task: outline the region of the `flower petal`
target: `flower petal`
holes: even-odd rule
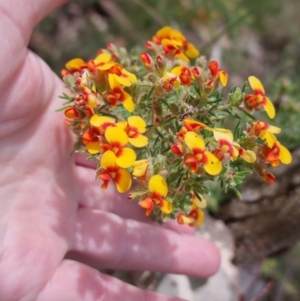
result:
[[[214,61],[209,62],[208,67],[213,78],[217,77],[218,73],[219,73],[219,69],[218,62],[214,60]]]
[[[123,105],[130,113],[133,112],[134,108],[134,104],[132,98],[127,92],[123,91],[124,95],[125,96],[123,101],[122,102]]]
[[[277,142],[277,140],[274,134],[270,132],[263,131],[259,136],[261,139],[265,140],[269,148],[272,148],[275,143]]]
[[[153,193],[155,192],[162,196],[166,196],[168,192],[168,187],[166,182],[164,178],[160,175],[153,175],[150,179],[148,185],[149,191]]]
[[[65,65],[68,70],[72,72],[77,71],[78,71],[82,68],[86,66],[86,65],[85,61],[80,58],[76,58],[71,60]]]
[[[149,163],[148,159],[143,159],[134,162],[132,175],[137,177],[141,177],[145,175],[147,171]]]
[[[119,121],[118,123],[117,121],[117,125],[120,129],[121,128],[125,130],[128,124],[128,122],[126,121]]]
[[[197,209],[197,217],[196,221],[198,226],[201,226],[203,224],[204,220],[204,213],[203,211],[199,209],[198,211]]]
[[[205,151],[205,155],[207,156],[207,161],[205,165],[204,163],[204,168],[207,173],[211,175],[218,175],[222,170],[222,164],[220,160],[213,154],[208,151]]]
[[[252,164],[253,163],[256,161],[256,155],[253,151],[249,150],[244,150],[246,151],[242,152],[241,157],[247,162]]]
[[[277,134],[281,132],[281,128],[270,125],[269,126],[267,130],[268,131],[274,134]]]
[[[116,166],[116,157],[114,153],[110,150],[107,150],[102,156],[100,162],[100,166],[104,169],[106,170],[107,168]]]
[[[231,144],[233,141],[233,135],[231,131],[226,129],[220,128],[213,128],[213,131],[214,137],[217,141],[224,140],[228,141]]]
[[[122,151],[120,155],[117,155],[116,159],[116,163],[119,167],[126,168],[133,166],[134,163],[136,159],[136,154],[133,149],[127,147],[123,147],[125,148],[122,148]]]
[[[224,71],[220,70],[222,71],[219,71],[219,78],[222,85],[224,88],[227,84],[228,80],[228,74]]]
[[[171,73],[176,75],[179,76],[181,75],[182,70],[183,66],[178,66],[174,68],[171,70]]]
[[[103,71],[110,69],[112,67],[118,63],[112,61],[110,62],[109,62],[99,66],[97,66],[97,69]]]
[[[148,138],[145,136],[140,134],[136,136],[137,137],[131,138],[129,136],[128,140],[132,145],[138,148],[144,147],[144,146],[148,145]]]
[[[145,213],[147,217],[151,212],[154,206],[154,204],[151,198],[147,198],[143,200],[138,203],[142,208],[147,209]]]
[[[99,153],[101,149],[100,142],[98,138],[97,138],[95,139],[94,139],[86,145],[86,147],[89,153],[91,154],[95,154]]]
[[[199,55],[200,54],[198,49],[191,43],[188,43],[187,46],[185,53],[187,57],[194,59],[192,58],[197,58]]]
[[[118,127],[108,127],[105,132],[105,137],[109,143],[118,142],[121,146],[125,146],[126,145],[128,141],[128,137],[125,131],[122,129]]]
[[[113,118],[105,116],[100,116],[96,114],[95,114],[91,117],[90,121],[90,125],[94,127],[99,128],[106,124],[109,125],[113,125],[115,124],[115,120]]]
[[[122,85],[127,87],[131,86],[132,83],[131,82],[129,78],[127,77],[121,76],[114,74],[112,74],[117,82]]]
[[[118,176],[115,180],[116,187],[118,191],[118,192],[123,193],[127,192],[130,188],[132,183],[132,179],[130,174],[126,169],[120,168],[118,172]]]
[[[111,54],[107,53],[103,53],[99,54],[94,60],[94,63],[97,65],[103,63],[108,63],[111,59]]]
[[[204,149],[205,147],[205,143],[203,139],[198,135],[194,132],[190,131],[185,134],[184,140],[186,144],[189,148],[191,150],[196,149],[194,148]]]
[[[162,202],[161,211],[165,214],[170,214],[172,211],[172,207],[173,209],[172,203],[168,202],[167,200],[163,200]]]
[[[136,75],[130,72],[123,68],[122,71],[122,73],[123,77],[128,78],[130,80],[131,84],[137,82],[137,78]]]
[[[254,76],[250,76],[249,78],[248,76],[248,80],[251,87],[255,92],[262,92],[262,94],[265,94],[265,91],[263,86],[260,80]]]
[[[177,222],[180,224],[192,224],[194,222],[194,218],[189,216],[187,216],[183,214],[179,213],[177,217]]]
[[[135,127],[137,128],[139,133],[145,133],[146,129],[146,122],[139,116],[131,116],[126,120],[128,120],[128,124],[133,127]]]
[[[266,98],[266,102],[264,106],[265,109],[269,118],[273,119],[274,118],[276,113],[275,114],[275,109],[273,104],[269,98],[267,96]]]
[[[279,157],[282,163],[286,164],[290,164],[292,162],[292,158],[291,154],[287,148],[282,145],[278,142],[279,147],[280,151],[279,153]]]

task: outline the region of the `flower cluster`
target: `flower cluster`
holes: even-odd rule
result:
[[[269,118],[275,118],[275,110],[271,101],[266,95],[262,84],[256,77],[250,76],[248,80],[252,92],[248,92],[248,85],[231,88],[227,97],[223,97],[221,93],[222,88],[228,85],[228,73],[221,69],[217,61],[207,62],[192,43],[179,31],[167,26],[158,31],[145,45],[145,52],[129,56],[126,50],[110,44],[104,49],[100,49],[96,58],[88,61],[76,58],[68,62],[61,75],[70,91],[70,95],[64,94],[60,97],[66,100],[62,109],[66,118],[65,122],[79,138],[73,150],[88,154],[88,159],[97,161],[96,177],[101,183],[101,188],[106,189],[112,182],[120,193],[130,192],[128,197],[145,210],[145,214],[159,221],[165,221],[171,218],[177,220],[179,224],[201,225],[204,217],[203,208],[207,207],[204,195],[209,193],[209,181],[218,180],[225,189],[233,189],[239,196],[238,185],[244,181],[245,176],[254,170],[268,183],[272,183],[276,180],[269,168],[292,162],[291,154],[277,139],[275,135],[280,132],[279,128],[271,125],[262,120],[256,120],[252,113],[258,111],[265,111]]]

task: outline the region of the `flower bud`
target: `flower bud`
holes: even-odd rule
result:
[[[67,108],[64,112],[65,116],[70,119],[76,120],[80,119],[80,112],[74,107],[71,107]]]
[[[237,107],[242,103],[243,99],[243,95],[241,89],[237,87],[233,93],[229,93],[229,101],[231,105],[232,103],[232,105]]]
[[[140,58],[144,66],[148,72],[153,72],[155,71],[154,66],[154,62],[152,58],[148,53],[144,52],[142,54],[141,52]]]
[[[148,49],[153,51],[154,49],[155,51],[156,46],[154,45],[156,44],[150,41],[146,41],[148,42],[145,42],[145,47]]]
[[[160,55],[158,55],[155,60],[155,63],[156,69],[159,73],[160,74],[162,75],[164,73],[166,66],[166,60],[164,56]]]
[[[173,154],[179,157],[182,157],[184,152],[183,152],[184,150],[182,145],[178,143],[175,144],[174,143],[171,147],[171,150]]]

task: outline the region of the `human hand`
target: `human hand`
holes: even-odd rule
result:
[[[185,233],[187,228],[181,226],[180,231],[172,223],[166,226],[173,229],[162,228],[145,220],[142,209],[116,194],[113,188],[103,192],[94,179],[94,170],[84,165],[80,159],[74,159],[70,154],[73,143],[73,137],[63,123],[63,115],[53,112],[60,104],[57,96],[63,92],[64,85],[41,59],[27,49],[28,42],[33,28],[42,18],[64,2],[63,0],[20,0],[10,1],[0,0],[0,60],[2,67],[0,74],[0,164],[1,168],[0,181],[0,301],[31,300],[41,301],[66,300],[116,300],[129,301],[179,300],[178,298],[165,296],[133,287],[105,274],[101,274],[96,268],[145,270],[186,274],[198,277],[208,277],[218,269],[220,259],[218,250],[211,242],[205,241]]]

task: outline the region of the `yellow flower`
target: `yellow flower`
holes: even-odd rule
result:
[[[139,202],[139,205],[143,208],[147,209],[146,211],[146,215],[149,215],[153,209],[155,204],[156,205],[160,206],[161,210],[164,214],[170,214],[172,211],[172,204],[165,199],[165,198],[168,193],[168,188],[167,184],[165,180],[162,176],[158,175],[153,175],[150,179],[148,184],[148,188],[150,192],[150,196]]]
[[[101,53],[95,58],[94,62],[98,70],[103,71],[105,71],[109,69],[115,65],[117,64],[117,63],[111,60],[111,54],[107,53]]]
[[[250,163],[254,163],[256,160],[256,156],[254,152],[250,150],[246,150],[242,148],[239,144],[233,141],[233,135],[231,131],[226,129],[217,128],[213,128],[213,131],[214,137],[219,143],[219,148],[217,148],[214,152],[215,156],[216,155],[221,161],[227,152],[232,160],[236,160],[239,156],[243,158],[246,162]]]
[[[208,64],[208,68],[210,71],[211,75],[214,80],[218,78],[220,81],[223,87],[225,87],[227,85],[228,77],[228,73],[227,73],[223,70],[219,68],[217,61],[212,61]]]
[[[267,141],[267,145],[263,146],[262,148],[262,152],[264,155],[266,160],[274,167],[276,167],[280,165],[280,163],[286,164],[290,164],[292,162],[292,158],[291,154],[287,148],[283,146],[280,142],[276,140],[275,136],[274,135],[275,142],[272,141],[274,140]]]
[[[109,82],[111,87],[114,86],[115,86],[114,81],[118,82],[121,85],[128,87],[132,85],[133,83],[137,82],[137,80],[136,76],[125,69],[120,65],[119,64],[115,64],[108,70],[109,74]]]
[[[207,204],[206,200],[201,196],[201,200],[200,201],[194,192],[193,190],[192,193],[192,197],[191,199],[193,204],[192,204],[190,212],[188,214],[184,213],[179,213],[177,216],[177,222],[180,224],[187,224],[193,227],[196,223],[199,227],[203,224],[204,218],[204,213],[201,209],[206,208]]]
[[[277,140],[274,134],[277,134],[281,132],[281,129],[277,127],[269,125],[269,124],[262,120],[258,121],[252,122],[251,126],[247,129],[247,132],[251,135],[253,135],[262,139],[266,141],[268,145],[273,145]]]
[[[148,143],[148,138],[142,134],[146,132],[146,123],[141,117],[137,116],[129,116],[127,120],[127,124],[125,128],[125,130],[128,136],[128,141],[134,146],[139,148],[142,147],[146,146]]]
[[[105,144],[101,147],[106,151],[111,150],[116,158],[116,163],[119,167],[126,168],[131,167],[134,163],[136,159],[136,155],[133,149],[126,147],[126,146],[128,142],[128,137],[125,131],[122,129],[118,127],[113,127],[111,126],[106,129],[105,133],[105,137],[109,144]]]
[[[90,122],[91,127],[98,130],[99,134],[103,135],[106,129],[110,126],[116,126],[115,120],[113,118],[105,116],[101,116],[97,114],[95,114],[91,117]]]
[[[275,116],[275,109],[270,99],[265,95],[265,91],[263,86],[259,79],[258,79],[254,76],[250,76],[248,79],[250,85],[254,92],[254,94],[247,94],[244,99],[244,102],[247,109],[252,110],[261,110],[263,107],[267,113],[267,114],[272,120]]]
[[[124,91],[118,80],[113,76],[109,76],[109,81],[110,87],[112,90],[105,95],[105,99],[112,107],[116,107],[117,102],[121,102],[124,107],[130,112],[133,112],[134,108],[134,104],[132,98],[128,93]]]
[[[177,66],[171,70],[171,74],[172,73],[178,76],[182,84],[186,86],[190,86],[191,84],[191,80],[194,78],[192,73],[190,69],[188,67],[184,66]]]
[[[102,188],[105,189],[107,188],[110,180],[112,180],[115,184],[118,191],[118,192],[123,193],[127,192],[130,189],[132,182],[131,176],[129,172],[125,169],[119,167],[116,163],[116,157],[114,153],[112,151],[108,150],[103,155],[101,159],[100,165],[102,169],[101,173],[98,176],[98,178],[103,180]]]
[[[167,55],[171,53],[173,55],[186,61],[188,61],[188,57],[191,58],[195,58],[199,56],[199,52],[193,44],[187,41],[184,35],[180,31],[176,30],[169,26],[166,26],[161,29],[152,37],[152,41],[156,44],[163,45],[164,50]]]
[[[189,167],[192,172],[197,172],[199,165],[203,165],[204,170],[211,175],[217,175],[221,172],[222,168],[222,164],[220,160],[213,154],[205,149],[205,143],[203,139],[198,135],[194,132],[186,132],[184,139],[185,143],[192,153],[187,155],[184,160],[184,163]]]
[[[103,53],[99,55],[93,60],[88,61],[90,62],[86,62],[80,58],[76,58],[71,60],[66,64],[66,68],[72,73],[77,71],[79,72],[87,67],[91,72],[95,72],[96,70],[97,69],[102,71],[110,69],[110,68],[116,64],[118,63],[111,61],[111,55],[108,53]]]

